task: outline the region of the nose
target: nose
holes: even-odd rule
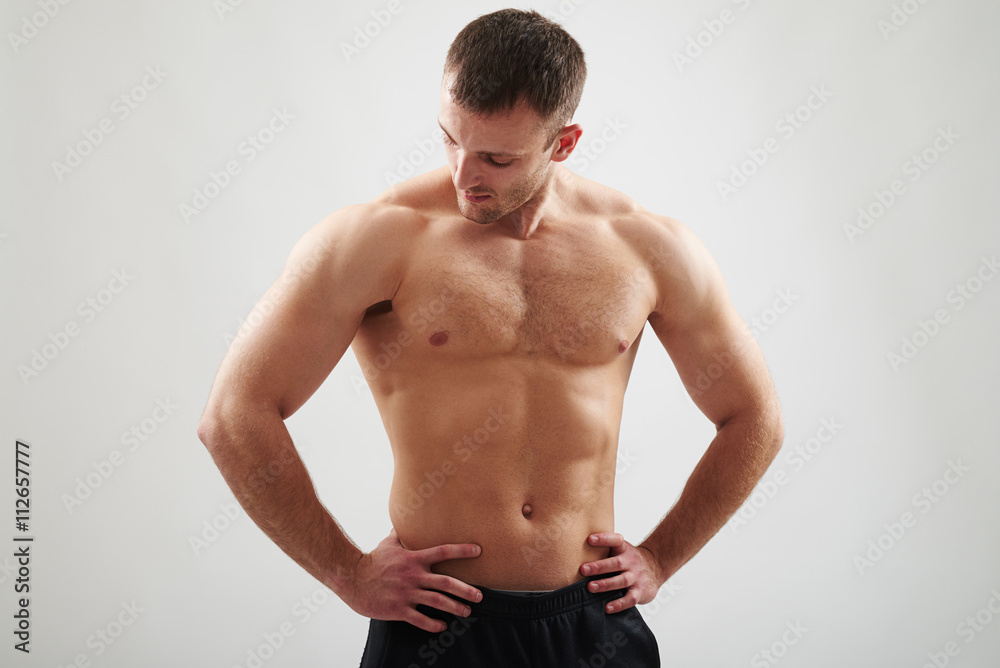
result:
[[[481,185],[481,175],[476,166],[476,161],[465,155],[458,150],[455,154],[455,162],[454,179],[455,187],[460,190],[474,190]]]

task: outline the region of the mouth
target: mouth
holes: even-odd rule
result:
[[[475,203],[480,203],[484,201],[490,197],[490,195],[480,195],[482,196],[471,195],[463,192],[463,196],[469,201]]]

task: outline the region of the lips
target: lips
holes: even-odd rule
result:
[[[489,195],[471,195],[467,193],[463,193],[463,196],[469,201],[475,203],[479,203],[484,201],[490,197]]]

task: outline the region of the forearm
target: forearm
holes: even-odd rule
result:
[[[689,478],[677,502],[648,537],[639,545],[652,553],[661,569],[661,585],[689,560],[719,531],[750,495],[781,447],[783,437],[780,416],[758,416],[729,421],[720,429]]]
[[[198,433],[236,498],[253,521],[287,554],[313,576],[339,594],[349,584],[349,577],[362,552],[346,535],[317,497],[314,487],[281,417],[277,412],[233,409],[202,420]]]

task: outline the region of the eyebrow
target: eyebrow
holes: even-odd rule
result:
[[[477,153],[481,155],[486,155],[496,157],[513,158],[517,158],[521,157],[521,154],[501,151],[478,151]],[[437,119],[438,125],[447,136],[454,142],[454,139],[441,123],[440,119]]]

